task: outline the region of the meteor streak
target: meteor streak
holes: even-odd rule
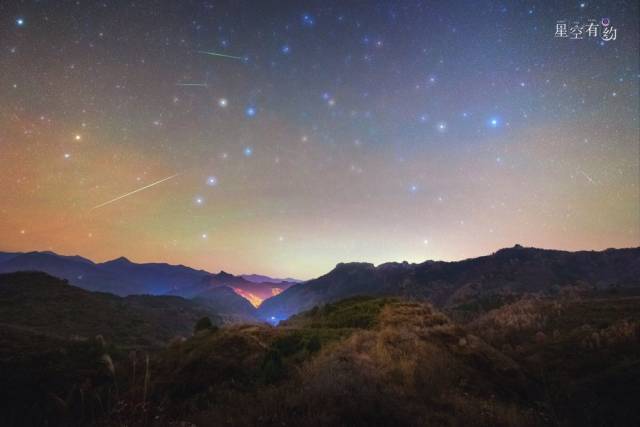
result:
[[[176,86],[182,86],[191,87],[189,86],[198,87],[205,87],[209,86],[205,83],[177,83]]]
[[[129,196],[166,181],[176,177],[181,174],[178,173],[171,176],[162,179],[142,187],[127,193],[105,202],[91,208],[90,211],[97,209],[112,203]]]
[[[214,52],[206,51],[196,51],[199,53],[208,55],[221,57],[233,59],[242,60],[244,59],[242,57],[229,55]]]

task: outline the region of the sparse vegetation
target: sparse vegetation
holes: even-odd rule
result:
[[[476,286],[469,286],[444,313],[428,303],[396,297],[357,296],[312,308],[273,327],[263,323],[218,325],[218,318],[182,300],[149,297],[123,298],[83,291],[45,275],[24,273],[10,279],[22,287],[18,290],[0,286],[4,299],[0,306],[0,366],[2,370],[0,421],[1,425],[204,426],[360,425],[445,426],[634,426],[640,415],[635,401],[640,392],[640,297],[626,289],[598,291],[580,286],[549,293],[498,293],[476,295]],[[31,313],[15,308],[28,300],[36,302]],[[164,323],[167,318],[180,324]]]

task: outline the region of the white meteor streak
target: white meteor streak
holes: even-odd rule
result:
[[[162,179],[142,187],[110,200],[93,207],[90,211],[97,209],[112,203],[129,196],[166,181],[176,177],[181,174],[178,173],[171,176]]]
[[[205,83],[176,83],[176,86],[189,87],[207,87],[209,86]]]
[[[244,59],[242,57],[224,54],[210,51],[197,51],[198,53],[207,55],[220,57],[233,59],[242,60]]]

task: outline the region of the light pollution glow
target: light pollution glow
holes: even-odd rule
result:
[[[289,4],[286,12],[250,7],[229,7],[228,15],[186,8],[173,15],[149,15],[150,8],[111,8],[106,14],[91,1],[68,10],[48,4],[20,5],[9,5],[0,31],[0,141],[2,148],[0,199],[0,249],[8,251],[52,250],[64,254],[79,254],[98,261],[124,256],[136,262],[166,262],[207,269],[305,279],[323,274],[339,262],[453,260],[482,255],[513,244],[573,250],[636,246],[640,240],[638,84],[637,4],[613,11],[596,4],[580,11],[572,6],[536,10],[535,15],[515,6],[498,14],[489,7],[460,8],[434,4],[428,11],[415,6],[380,10],[340,2],[322,11]],[[580,14],[606,15],[620,28],[618,40],[605,45],[553,39],[555,20]],[[177,173],[182,175],[91,211],[94,206]],[[79,24],[81,16],[93,16],[91,31]],[[199,51],[222,53],[236,58],[203,55]],[[15,25],[15,16],[25,17],[22,25]]]

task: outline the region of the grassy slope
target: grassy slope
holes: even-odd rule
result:
[[[640,296],[590,295],[565,297],[553,300],[536,298],[527,298],[490,312],[470,324],[469,328],[516,360],[535,378],[543,385],[550,412],[560,425],[571,419],[571,424],[585,426],[632,425],[640,419],[640,409],[637,404],[637,399],[640,394]]]
[[[31,272],[0,274],[0,324],[18,325],[38,333],[65,339],[75,336],[87,339],[99,334],[110,342],[114,342],[124,347],[134,347],[163,346],[175,335],[190,335],[193,324],[199,317],[210,316],[215,321],[216,317],[211,310],[194,302],[177,297],[141,296],[132,296],[124,298],[105,293],[91,292],[69,285],[64,281],[43,273]]]
[[[154,371],[154,396],[165,416],[192,419],[205,426],[215,418],[217,425],[420,425],[427,423],[455,425],[527,425],[539,416],[524,404],[527,397],[526,379],[515,363],[477,338],[471,336],[427,305],[390,299],[354,298],[326,306],[295,317],[276,328],[265,326],[237,326],[202,332],[190,340],[173,346],[162,354]]]

